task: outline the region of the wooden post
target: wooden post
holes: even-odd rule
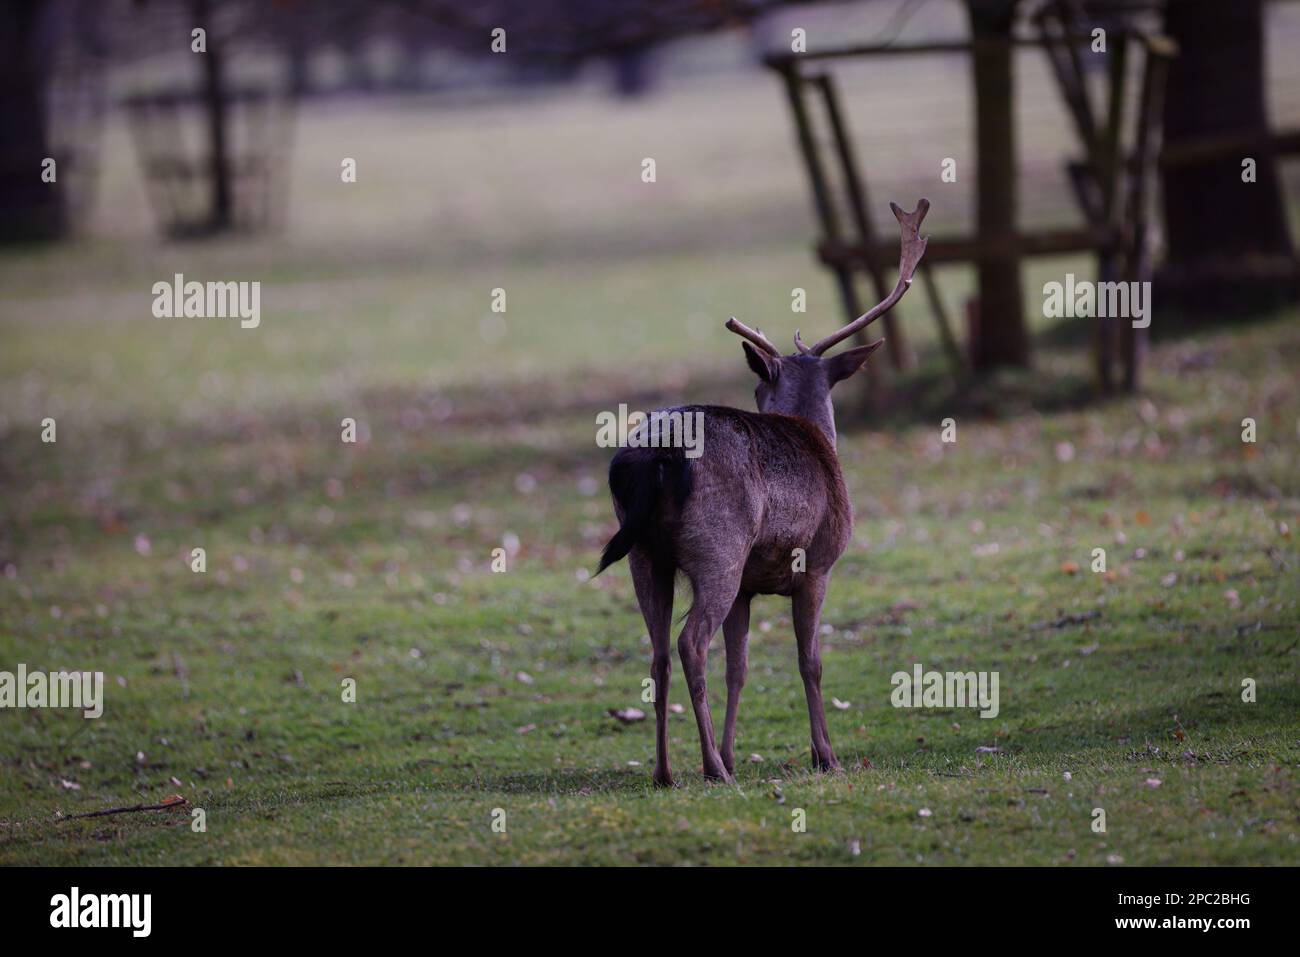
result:
[[[1132,186],[1129,197],[1130,207],[1128,217],[1131,229],[1125,260],[1125,280],[1132,282],[1150,282],[1153,273],[1147,221],[1148,185],[1154,175],[1155,157],[1161,130],[1160,118],[1164,107],[1164,92],[1169,63],[1178,50],[1171,42],[1163,38],[1155,38],[1146,43],[1144,77],[1137,119],[1137,131],[1131,172]],[[1141,372],[1145,357],[1148,335],[1147,328],[1135,329],[1129,322],[1121,330],[1124,364],[1124,389],[1133,393],[1141,388]],[[1150,311],[1151,304],[1149,296],[1146,304]]]
[[[1198,160],[1163,167],[1162,197],[1167,254],[1155,282],[1160,303],[1188,313],[1234,316],[1300,301],[1300,270],[1287,219],[1286,193],[1275,155],[1267,149],[1234,154],[1202,155]],[[1179,47],[1179,56],[1169,64],[1168,94],[1162,108],[1164,137],[1170,152],[1205,139],[1236,135],[1265,142],[1269,133],[1264,62],[1265,4],[1260,0],[1181,0],[1166,7],[1165,32]],[[1243,162],[1254,159],[1254,177],[1244,177]]]
[[[1113,36],[1109,52],[1109,97],[1105,133],[1100,152],[1102,164],[1100,221],[1122,238],[1121,229],[1125,213],[1124,204],[1123,118],[1127,71],[1127,52],[1131,37],[1125,35]],[[1105,322],[1098,322],[1095,331],[1097,350],[1095,358],[1098,382],[1101,391],[1108,394],[1114,390],[1114,364],[1118,348],[1118,332]],[[1118,281],[1123,250],[1111,247],[1100,250],[1098,261],[1098,282]]]
[[[967,0],[975,42],[973,54],[976,118],[978,227],[980,241],[1002,251],[981,260],[978,265],[980,330],[973,359],[977,372],[1003,366],[1029,366],[1030,344],[1025,324],[1019,253],[1016,242],[1016,168],[1015,157],[1013,47],[1010,38],[1017,0]]]

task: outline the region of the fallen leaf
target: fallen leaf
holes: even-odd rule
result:
[[[917,815],[923,818],[928,818],[932,816],[932,811],[927,808],[920,808]]]
[[[1080,567],[1077,562],[1069,561],[1061,563],[1060,570],[1064,573],[1070,575],[1075,575],[1079,573]]]
[[[527,734],[537,729],[537,724],[531,723],[517,728],[516,730],[518,734]]]
[[[64,779],[60,779],[60,782],[63,788],[70,790],[81,790],[81,785],[77,783]]]
[[[626,708],[624,709],[608,709],[608,714],[625,724],[629,724],[639,722],[645,720],[646,716],[645,712],[639,709],[633,708]]]
[[[1154,778],[1148,778],[1145,782],[1146,786],[1153,788],[1157,788],[1161,786],[1162,782],[1160,779]]]
[[[851,707],[851,703],[843,701],[833,696],[832,699],[832,703],[835,708],[839,710],[846,710]]]

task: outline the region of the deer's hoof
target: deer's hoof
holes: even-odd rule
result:
[[[665,788],[675,788],[679,787],[669,772],[656,772],[653,776],[653,782],[656,787]]]

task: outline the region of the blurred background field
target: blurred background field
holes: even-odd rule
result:
[[[279,233],[180,244],[161,240],[145,196],[138,159],[120,110],[109,113],[100,150],[102,167],[87,224],[75,243],[31,252],[9,251],[0,261],[6,341],[0,409],[12,421],[80,404],[80,414],[111,415],[118,409],[188,417],[282,403],[296,396],[356,400],[361,389],[395,383],[430,387],[480,381],[486,364],[506,375],[536,376],[606,365],[613,354],[656,377],[682,360],[731,360],[736,344],[720,323],[733,313],[787,341],[796,324],[830,328],[842,315],[830,275],[812,257],[813,214],[778,81],[746,59],[751,43],[728,34],[683,40],[663,53],[655,94],[630,100],[610,96],[607,70],[597,63],[574,86],[496,89],[467,99],[465,93],[391,98],[330,97],[300,106],[292,137],[286,222]],[[958,58],[896,59],[847,67],[849,116],[881,216],[888,199],[910,206],[923,194],[935,204],[926,226],[938,234],[969,226],[974,206],[967,70]],[[1027,50],[1017,57],[1024,218],[1060,224],[1077,218],[1061,168],[1076,147],[1041,54]],[[152,319],[150,287],[175,273],[263,280],[267,323],[257,332]],[[1300,121],[1300,66],[1283,54],[1300,35],[1300,6],[1269,5],[1269,108],[1280,127]],[[820,12],[823,33],[844,41],[874,37],[890,25],[891,4],[860,4]],[[942,37],[960,34],[964,18],[955,4],[927,4],[909,26],[909,34]],[[1024,281],[1031,294],[1062,273],[1093,274],[1085,256],[1031,262]],[[971,269],[959,265],[938,271],[949,303],[961,303],[972,289]],[[933,325],[919,301],[906,330],[922,349],[933,339]],[[939,158],[962,157],[957,183],[938,183]],[[509,291],[504,327],[489,310],[491,288]],[[793,287],[808,289],[808,317],[788,310]],[[640,182],[640,160],[649,155],[658,163],[658,183]],[[340,183],[340,159],[358,159],[358,183]],[[1294,197],[1300,166],[1281,167]],[[114,80],[125,92],[136,82],[128,71]]]
[[[687,786],[669,795],[650,790],[651,727],[615,723],[606,709],[637,707],[650,653],[624,568],[587,580],[612,523],[595,413],[699,400],[750,407],[752,378],[722,321],[734,314],[785,344],[796,326],[818,335],[842,321],[830,275],[812,258],[809,201],[777,81],[750,62],[750,41],[728,33],[668,47],[653,95],[616,99],[599,64],[568,87],[307,101],[295,116],[286,222],[275,232],[174,243],[158,237],[122,114],[107,114],[94,207],[73,240],[0,252],[0,667],[101,668],[108,678],[106,717],[91,723],[61,712],[0,713],[0,863],[1296,863],[1300,740],[1296,596],[1300,326],[1296,311],[1157,337],[1143,395],[1088,403],[1087,319],[1050,324],[1035,305],[1044,281],[1093,270],[1084,256],[1034,261],[1023,277],[1038,350],[1034,371],[1007,372],[964,392],[937,385],[933,326],[918,301],[900,309],[922,361],[890,407],[871,414],[854,388],[840,398],[841,454],[857,514],[855,541],[834,576],[825,617],[831,735],[850,772],[826,780],[806,774],[806,726],[787,609],[772,598],[756,607],[751,679],[740,718],[740,786],[703,785],[690,711],[674,719],[672,749]],[[878,204],[930,198],[935,232],[970,224],[973,180],[938,183],[938,158],[970,149],[964,69],[931,61],[854,67],[851,111]],[[1023,171],[1029,215],[1053,223],[1072,216],[1059,166],[1072,145],[1041,62],[1019,55]],[[889,708],[889,675],[914,663],[1002,672],[1001,716]],[[151,284],[172,277],[262,281],[262,321],[153,319]],[[1270,112],[1286,124],[1300,119],[1300,65],[1282,54],[1300,34],[1300,4],[1269,5]],[[209,832],[193,834],[183,813],[70,822],[66,815],[176,794],[208,810]],[[889,26],[890,4],[821,14],[870,38]],[[908,27],[922,37],[960,33],[961,11],[933,4]],[[952,303],[973,291],[973,270],[955,266],[937,274]],[[808,834],[790,833],[793,806],[811,808]],[[360,423],[358,445],[338,441],[342,417]],[[721,702],[721,647],[714,646],[710,688]],[[342,677],[358,678],[358,704],[339,702]],[[942,417],[957,419],[958,443],[939,443]],[[793,287],[808,290],[808,315],[790,313]],[[507,836],[488,829],[494,807],[511,815]],[[1240,702],[1241,678],[1259,681],[1258,703]],[[189,571],[192,547],[207,548],[207,574]],[[1109,550],[1108,574],[1089,571],[1096,546]],[[357,183],[339,182],[343,156],[357,159]],[[1090,830],[1096,806],[1108,809],[1110,834]],[[44,417],[58,420],[58,443],[39,441]],[[506,575],[488,570],[496,546],[510,555]],[[1240,441],[1245,416],[1258,421],[1258,444]],[[657,159],[657,183],[640,182],[644,156]],[[504,316],[489,309],[496,286],[509,296]],[[687,702],[677,669],[671,698]]]

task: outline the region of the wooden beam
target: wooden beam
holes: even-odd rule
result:
[[[1213,137],[1189,142],[1185,141],[1171,147],[1164,147],[1157,160],[1161,169],[1171,169],[1189,165],[1194,165],[1228,156],[1238,156],[1243,157],[1252,151],[1267,152],[1277,155],[1291,155],[1300,154],[1300,129],[1271,133],[1266,135],[1234,134]]]
[[[769,67],[780,70],[800,61],[828,60],[878,55],[901,56],[966,54],[995,51],[1005,45],[1003,41],[993,41],[978,38],[965,41],[940,41],[911,43],[867,44],[812,50],[803,53],[777,52],[766,54],[762,61]],[[1018,49],[1032,49],[1044,47],[1047,41],[1037,36],[1015,36],[1008,39],[1011,46]],[[1085,45],[1091,44],[1092,36],[1086,33],[1068,33],[1058,39],[1070,44]],[[1111,38],[1133,35],[1138,31],[1123,29],[1108,32]]]
[[[1058,255],[1075,252],[1094,252],[1101,248],[1117,247],[1121,238],[1116,230],[1087,226],[1017,234],[1002,241],[985,240],[977,236],[929,237],[924,261],[930,264],[995,262],[1026,257]],[[861,243],[842,240],[823,240],[818,247],[819,258],[828,265],[867,270],[869,262],[884,256],[897,255],[897,246],[878,240],[868,249]]]

